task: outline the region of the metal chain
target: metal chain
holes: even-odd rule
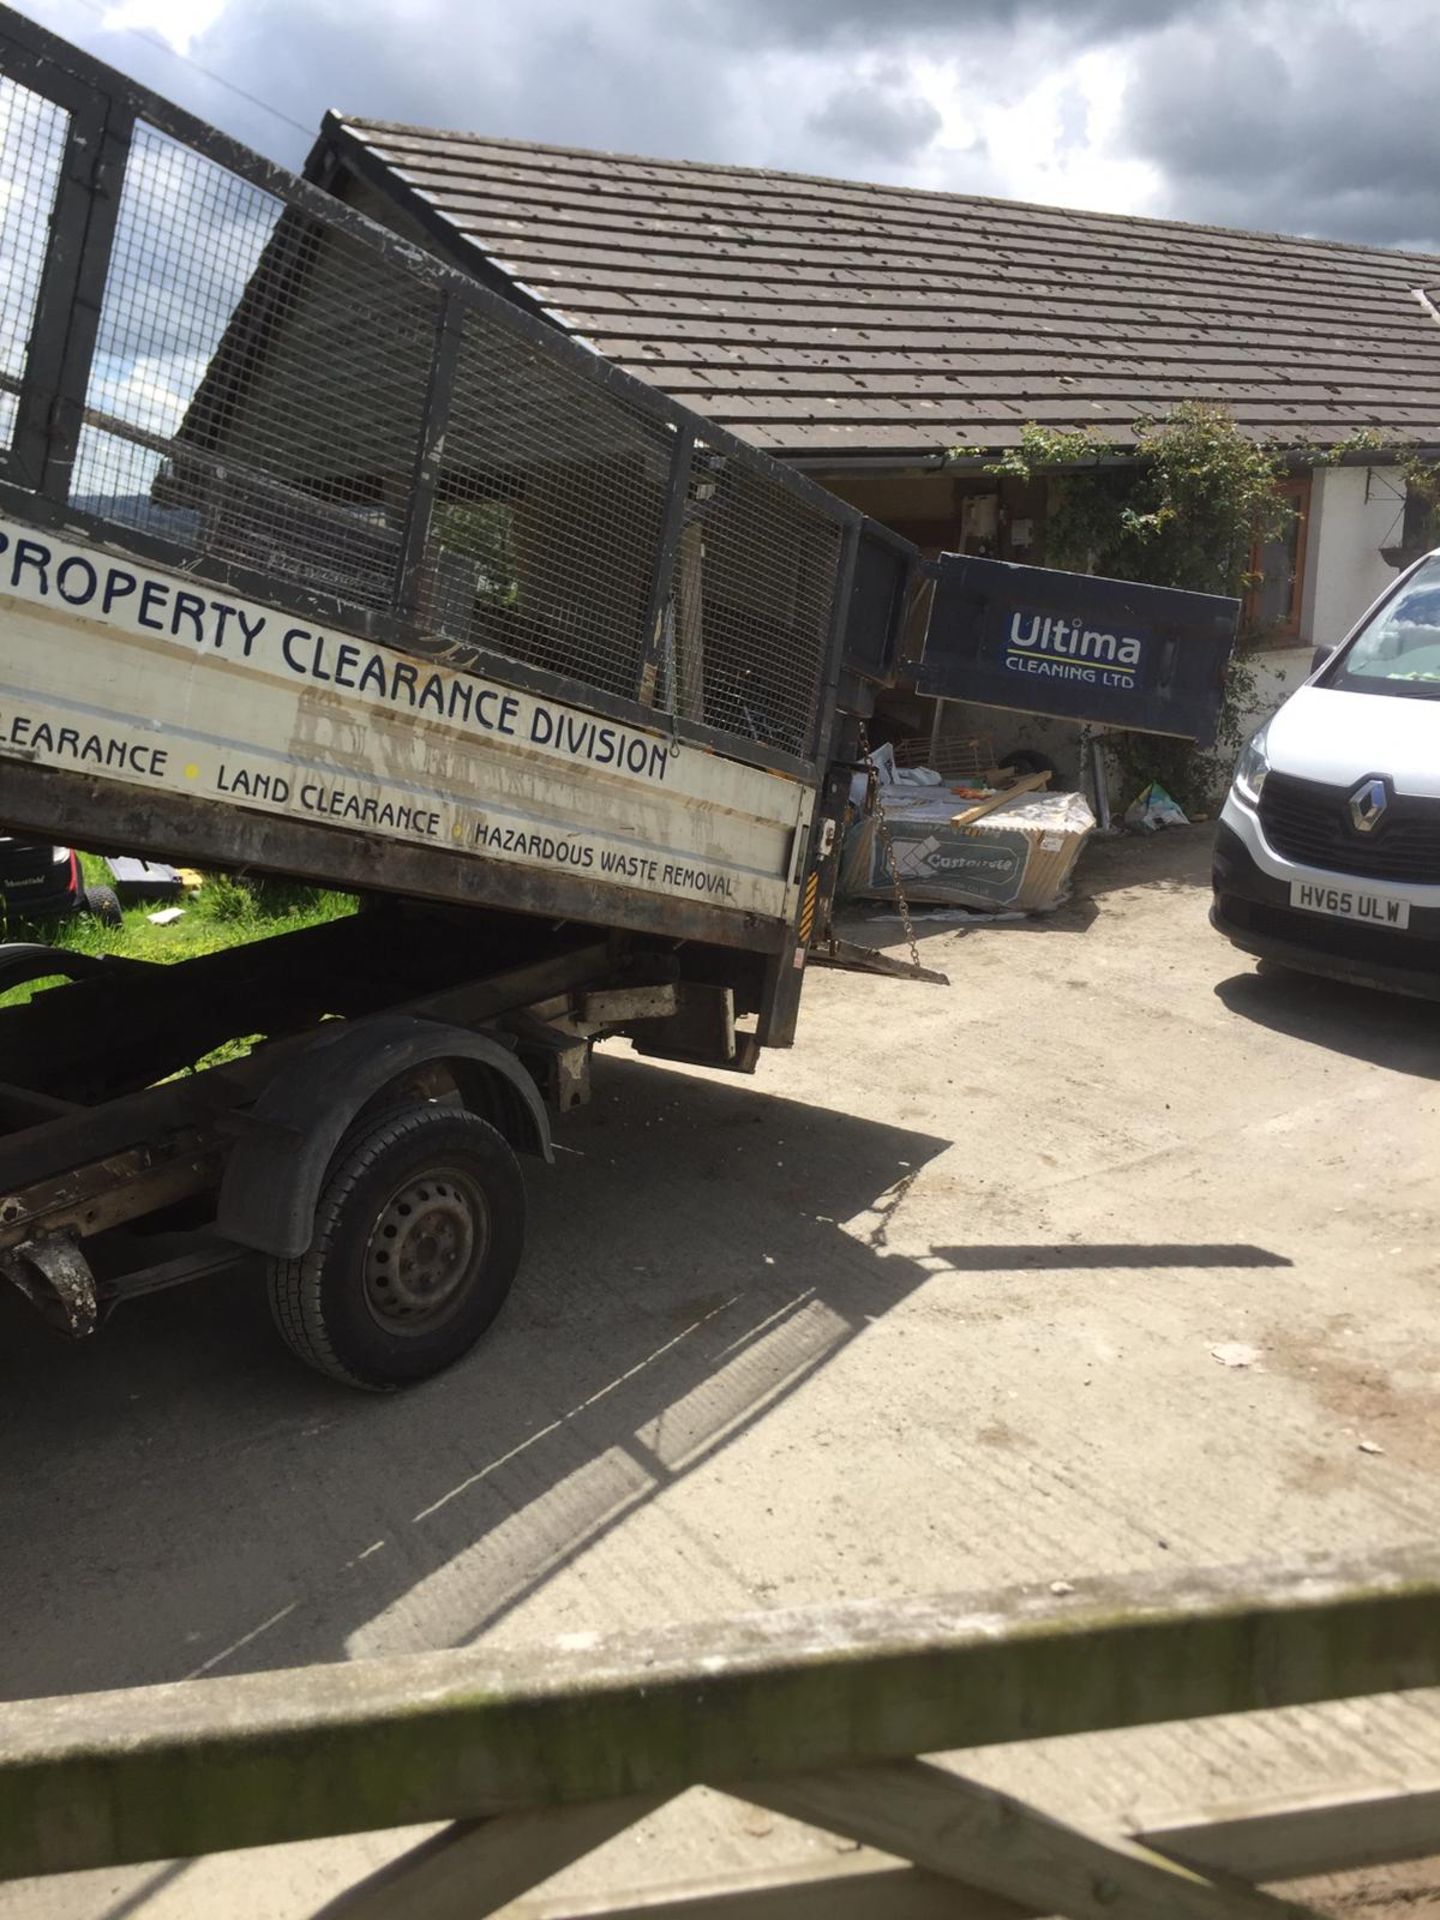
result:
[[[858,723],[858,740],[862,756],[867,765],[871,790],[873,794],[879,835],[886,864],[891,880],[894,899],[903,927],[913,965],[919,970],[922,966],[909,906],[900,876],[888,819],[881,794],[882,782],[871,758],[867,732],[864,722]]]

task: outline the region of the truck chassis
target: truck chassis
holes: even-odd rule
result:
[[[551,1157],[550,1119],[587,1099],[591,1046],[603,1036],[628,1035],[642,1052],[747,1067],[756,1043],[735,1027],[737,975],[730,955],[723,986],[705,978],[703,953],[619,932],[383,897],[344,919],[171,965],[86,957],[27,943],[0,948],[0,989],[68,975],[27,1004],[1,1010],[0,1270],[61,1332],[83,1337],[123,1300],[229,1269],[251,1255],[265,1258],[275,1319],[288,1343],[309,1363],[356,1386],[389,1387],[424,1376],[467,1350],[499,1308],[522,1256],[525,1200],[515,1155]]]

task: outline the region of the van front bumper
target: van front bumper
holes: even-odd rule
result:
[[[1440,909],[1410,904],[1409,926],[1403,931],[1295,909],[1290,904],[1290,878],[1266,871],[1264,867],[1285,865],[1263,845],[1258,821],[1230,801],[1219,826],[1213,858],[1211,924],[1241,950],[1261,959],[1330,978],[1440,1001]],[[1299,876],[1332,882],[1345,876],[1305,871]],[[1264,852],[1260,859],[1246,842],[1252,835]]]

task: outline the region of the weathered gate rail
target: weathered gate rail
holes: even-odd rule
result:
[[[1252,1883],[1440,1852],[1440,1753],[1431,1779],[1391,1791],[1248,1810],[1135,1836],[1085,1832],[916,1756],[979,1746],[1440,1685],[1440,1554],[1397,1553],[1251,1569],[905,1605],[863,1603],[614,1637],[576,1635],[541,1650],[443,1653],[12,1704],[0,1710],[0,1878],[149,1861],[428,1822],[454,1823],[325,1910],[336,1918],[489,1914],[691,1786],[704,1783],[899,1857],[847,1854],[799,1871],[560,1911],[710,1920],[949,1916],[1002,1920],[1026,1912],[1257,1916],[1304,1911]]]

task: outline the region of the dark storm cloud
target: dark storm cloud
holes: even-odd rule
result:
[[[850,84],[836,90],[820,110],[811,114],[806,123],[809,130],[838,152],[899,162],[910,159],[928,146],[942,127],[942,116],[930,102],[901,85],[878,82]]]
[[[1016,81],[1013,40],[1027,29],[1045,30],[1064,48],[1113,40],[1162,25],[1193,0],[616,0],[602,9],[578,0],[411,0],[401,9],[390,0],[235,0],[191,48],[195,61],[310,127],[330,104],[359,115],[442,124],[558,143],[802,168],[892,168],[922,151],[939,125],[933,110],[901,82],[881,90],[846,67],[869,60],[955,59],[973,71],[994,70],[997,86]],[[103,32],[82,0],[37,0],[37,12],[85,44],[274,155],[294,163],[305,145],[291,130],[133,34]],[[814,56],[816,97],[766,99],[765,60],[776,56],[802,61]]]
[[[638,0],[602,11],[579,0],[535,0],[523,9],[506,7],[503,31],[489,3],[472,7],[463,0],[427,0],[407,8],[402,29],[391,0],[300,0],[247,0],[230,8],[202,43],[206,65],[265,80],[266,95],[313,125],[326,105],[362,116],[408,121],[576,146],[705,159],[773,159],[735,152],[736,109],[746,84],[744,59],[673,28],[662,0]],[[283,68],[272,60],[277,44],[287,49]]]
[[[1003,142],[939,127],[934,75],[949,67],[970,95],[1003,107],[1083,54],[1101,48],[1126,93],[1110,156],[1148,161],[1158,180],[1155,211],[1204,222],[1440,249],[1440,41],[1427,0],[1129,0],[609,0],[405,0],[235,0],[193,47],[194,59],[313,130],[324,108],[565,144],[891,180],[917,177],[961,191],[1006,191]],[[309,141],[137,36],[103,30],[82,0],[32,0],[44,21],[278,158],[298,163]],[[1061,150],[1082,153],[1090,136],[1084,93],[1068,86],[1061,97]]]
[[[1141,50],[1126,101],[1127,136],[1133,150],[1155,164],[1164,176],[1166,209],[1185,219],[1440,251],[1440,44],[1420,7],[1271,6],[1221,17],[1214,33],[1191,26],[1162,36]]]
[[[299,164],[327,107],[353,114],[567,144],[705,158],[744,158],[725,145],[741,63],[671,29],[664,0],[632,0],[601,12],[584,0],[408,0],[403,9],[390,0],[237,0],[190,46],[191,62],[180,61],[137,34],[102,30],[80,0],[35,0],[37,18],[287,165]],[[236,96],[239,88],[278,109],[283,120]],[[231,83],[229,89],[206,78],[201,67]]]
[[[1194,0],[681,0],[680,14],[718,41],[751,45],[757,40],[802,47],[855,41],[870,46],[922,36],[949,51],[962,51],[964,39],[982,35],[987,41],[1035,25],[1064,29],[1066,36],[1092,44],[1141,33],[1194,10]]]

